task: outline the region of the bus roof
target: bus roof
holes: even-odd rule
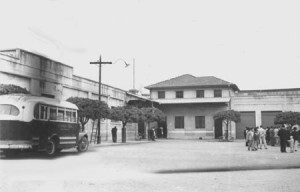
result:
[[[78,108],[75,104],[65,101],[61,101],[57,99],[48,98],[29,95],[23,94],[9,94],[7,95],[0,95],[0,104],[12,104],[20,106],[23,106],[29,103],[35,104],[37,103],[41,103],[53,106],[61,107],[65,108],[74,109],[78,110]]]

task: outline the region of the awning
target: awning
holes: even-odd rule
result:
[[[219,98],[185,98],[167,99],[157,99],[153,100],[161,104],[181,104],[198,103],[227,103],[231,100],[230,99],[229,97],[221,97]]]

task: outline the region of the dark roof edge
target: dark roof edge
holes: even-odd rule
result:
[[[281,89],[267,89],[253,90],[240,90],[240,92],[272,92],[276,91],[274,92],[279,91],[277,92],[282,91],[300,91],[300,88],[283,88]]]
[[[236,84],[229,83],[229,84],[225,85],[227,84],[213,85],[198,85],[200,86],[195,85],[179,86],[172,86],[156,87],[149,87],[151,86],[144,87],[149,90],[154,89],[164,89],[168,88],[172,89],[176,88],[174,89],[190,88],[194,87],[201,88],[218,87],[228,87],[228,86],[232,88],[235,91],[240,91]]]
[[[187,75],[191,76],[195,78],[198,78],[194,76],[189,74],[182,74],[184,75],[180,75],[169,79],[165,80],[159,82],[145,87],[146,89],[155,88],[155,85],[168,81],[173,80],[171,79],[175,79],[179,77]]]

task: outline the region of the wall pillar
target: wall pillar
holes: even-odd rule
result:
[[[261,112],[260,110],[256,110],[255,113],[256,126],[260,127],[258,126],[262,125]]]

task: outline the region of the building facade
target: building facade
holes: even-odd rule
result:
[[[238,139],[244,139],[243,132],[246,126],[252,127],[261,125],[266,126],[272,126],[276,114],[283,111],[300,111],[300,88],[294,89],[258,90],[240,91],[237,85],[212,76],[202,77],[197,77],[190,75],[183,75],[178,77],[151,85],[145,88],[150,89],[150,96],[152,100],[160,103],[160,107],[167,115],[166,127],[168,131],[168,137],[184,139],[189,138],[207,138],[209,139],[221,137],[225,132],[225,126],[222,122],[213,120],[213,116],[218,112],[231,109],[241,112],[241,122],[237,123],[231,123],[230,128],[232,136]]]
[[[54,98],[61,100],[65,100],[70,97],[83,97],[97,100],[99,92],[99,82],[82,77],[73,74],[73,67],[67,65],[53,60],[39,54],[20,49],[12,49],[10,50],[6,50],[0,51],[0,80],[1,84],[14,84],[25,88],[33,95]],[[142,100],[145,98],[129,93],[124,90],[104,84],[101,84],[101,99],[107,103],[109,107],[114,106],[123,106],[130,100],[140,99]],[[118,138],[121,138],[121,122],[113,122],[109,120],[103,120],[101,123],[101,140],[110,140],[111,136],[110,131],[112,127],[117,126],[118,130]],[[134,139],[135,137],[137,126],[136,124],[131,124],[127,126],[127,133],[128,139]],[[92,130],[93,125],[98,125],[90,120],[86,127],[89,134]]]

